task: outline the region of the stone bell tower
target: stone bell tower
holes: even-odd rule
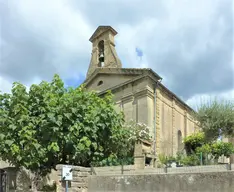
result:
[[[111,26],[99,26],[93,34],[90,39],[89,39],[92,44],[92,50],[91,59],[88,71],[86,77],[87,78],[98,68],[121,68],[122,66],[121,62],[117,55],[115,48],[114,37],[117,33]]]

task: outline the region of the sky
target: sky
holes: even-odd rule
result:
[[[67,86],[78,86],[85,78],[91,56],[92,45],[88,40],[99,25],[110,25],[119,33],[116,37],[116,50],[124,67],[131,68],[143,67],[151,68],[163,78],[162,83],[187,103],[194,108],[202,101],[215,97],[223,99],[234,99],[234,65],[233,56],[234,52],[233,45],[233,13],[234,6],[232,0],[141,0],[22,0],[0,0],[0,91],[5,92],[10,92],[13,81],[21,82],[28,87],[34,83],[39,83],[43,80],[50,81],[54,74],[59,74]]]

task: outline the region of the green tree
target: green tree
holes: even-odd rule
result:
[[[219,142],[215,142],[208,144],[206,144],[202,146],[197,148],[196,151],[198,153],[202,153],[206,159],[208,155],[211,155],[211,159],[215,159],[217,161],[219,157],[224,156],[228,158],[233,154],[234,154],[234,145],[232,143],[228,142],[227,142],[217,141]],[[207,158],[206,160],[208,160]]]
[[[139,140],[143,140],[145,141],[152,142],[152,139],[150,135],[150,130],[148,126],[146,124],[142,123],[136,123],[135,121],[131,120],[132,121],[125,122],[123,128],[120,133],[122,133],[116,139],[117,139],[122,136],[122,148],[119,149],[118,154],[115,155],[113,154],[106,159],[102,159],[104,160],[98,162],[94,162],[95,167],[96,166],[101,166],[118,165],[125,164],[130,165],[128,164],[133,164],[134,160],[133,158],[134,154],[134,150],[135,142]],[[116,132],[115,136],[118,136]]]
[[[186,151],[188,155],[194,153],[198,147],[200,147],[206,143],[204,132],[197,132],[195,133],[194,133],[184,138],[184,142]]]
[[[81,86],[75,89],[65,89],[64,84],[57,74],[55,75],[51,83],[43,81],[38,85],[33,84],[28,92],[25,86],[19,83],[14,83],[11,94],[0,94],[0,152],[2,160],[6,160],[17,167],[24,167],[38,173],[42,174],[46,173],[60,163],[65,164],[74,164],[82,166],[89,166],[91,162],[105,159],[112,155],[120,156],[125,154],[128,149],[129,143],[128,141],[129,131],[123,127],[124,122],[123,114],[115,111],[111,93],[107,93],[104,98],[99,98],[96,93],[87,91]]]
[[[201,105],[198,109],[198,111],[195,115],[196,118],[199,123],[200,128],[204,131],[207,140],[212,141],[217,139],[221,134],[224,136],[229,137],[233,137],[234,135],[234,102],[232,101],[224,101],[212,100],[211,102],[205,103]]]
[[[217,159],[221,156],[223,155],[228,158],[233,154],[234,154],[234,147],[232,143],[227,142],[223,142],[219,141],[220,142],[216,142],[211,145],[211,153],[214,158]]]

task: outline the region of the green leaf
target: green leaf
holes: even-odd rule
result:
[[[5,136],[4,134],[0,133],[0,140],[3,140]]]
[[[25,86],[19,83],[14,83],[11,94],[0,94],[0,126],[1,130],[0,137],[0,153],[2,158],[11,162],[16,166],[22,166],[34,172],[44,173],[45,170],[50,171],[55,164],[64,163],[74,164],[78,163],[82,166],[90,165],[94,159],[100,161],[114,154],[116,158],[124,154],[132,155],[132,141],[128,140],[130,133],[126,128],[122,126],[124,123],[124,117],[122,113],[118,113],[115,109],[111,93],[108,93],[104,98],[100,98],[95,92],[88,92],[83,85],[75,89],[65,89],[64,84],[58,75],[55,75],[51,83],[44,81],[37,85],[35,84],[31,86],[28,92]]]
[[[15,141],[10,140],[6,140],[5,143],[6,145],[11,146],[14,142]]]

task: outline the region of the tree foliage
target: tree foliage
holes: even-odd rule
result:
[[[211,102],[205,103],[200,106],[197,113],[196,114],[197,121],[199,122],[200,126],[200,127],[204,132],[207,140],[215,140],[222,134],[223,136],[232,137],[234,136],[234,102],[232,101],[224,101],[212,100]]]
[[[150,135],[150,129],[146,124],[142,123],[136,123],[135,121],[131,120],[126,122],[125,122],[123,126],[123,132],[121,133],[122,137],[122,144],[120,145],[124,146],[120,149],[119,148],[119,153],[115,155],[113,154],[106,159],[104,159],[101,161],[97,162],[93,162],[93,165],[98,166],[104,166],[119,165],[124,164],[128,165],[134,163],[134,150],[135,142],[139,140],[145,141],[152,142],[152,139]]]
[[[234,146],[232,143],[228,142],[219,141],[215,140],[214,141],[206,140],[205,133],[203,132],[198,132],[184,138],[185,147],[187,154],[187,156],[189,157],[185,158],[188,163],[191,160],[190,164],[191,163],[195,162],[196,165],[197,163],[197,158],[201,152],[206,159],[208,155],[212,155],[210,159],[216,159],[216,160],[221,156],[230,157],[233,153],[234,155]]]
[[[214,159],[218,159],[221,156],[230,157],[233,153],[234,155],[234,147],[232,143],[228,142],[225,142],[219,141],[210,144],[206,144],[202,146],[197,148],[196,151],[197,152],[202,152],[204,154],[211,154]]]
[[[204,132],[198,132],[194,133],[184,138],[184,142],[185,148],[187,153],[190,154],[194,152],[195,152],[196,148],[200,147],[206,143],[205,138]]]
[[[185,164],[189,162],[190,162],[190,166],[192,164],[196,165],[199,160],[199,156],[202,152],[203,159],[205,158],[207,162],[208,160],[207,158],[209,154],[210,156],[210,160],[212,159],[216,159],[216,160],[221,156],[230,157],[233,153],[234,155],[234,147],[233,143],[214,140],[207,140],[204,132],[198,132],[184,138],[184,142],[186,151],[187,152],[187,156],[184,160],[186,161],[182,162]]]
[[[111,94],[109,93],[103,98],[99,98],[97,94],[93,92],[87,92],[82,86],[75,89],[65,89],[64,84],[57,74],[55,75],[51,83],[43,81],[38,85],[33,84],[28,92],[25,86],[19,83],[14,83],[11,94],[0,94],[0,150],[1,158],[18,167],[23,166],[33,171],[50,170],[60,163],[65,164],[74,164],[84,166],[89,166],[92,161],[100,161],[112,155],[120,156],[124,154],[129,143],[128,141],[129,131],[123,127],[124,120],[122,114],[115,111]]]

